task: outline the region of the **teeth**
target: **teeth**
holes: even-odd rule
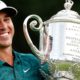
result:
[[[9,34],[7,33],[3,33],[5,34],[1,34],[0,36],[7,36]]]

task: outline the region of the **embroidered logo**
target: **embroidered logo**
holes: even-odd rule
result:
[[[29,68],[25,70],[22,71],[25,73],[26,73],[31,69]]]

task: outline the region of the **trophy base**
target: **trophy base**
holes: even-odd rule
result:
[[[49,68],[51,75],[47,75],[46,73],[46,80],[80,80],[80,63],[78,62],[71,61],[65,60],[50,60],[52,59],[48,60],[49,66]]]

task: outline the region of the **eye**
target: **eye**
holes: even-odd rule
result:
[[[10,17],[8,17],[4,18],[5,23],[6,22],[9,22],[11,20]]]

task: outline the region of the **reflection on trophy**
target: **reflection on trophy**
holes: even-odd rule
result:
[[[45,73],[42,70],[42,74],[46,76],[48,80],[80,80],[80,15],[76,12],[71,10],[72,4],[73,6],[73,1],[71,0],[66,0],[65,4],[64,5],[65,9],[60,11],[55,15],[53,16],[48,20],[44,22],[42,20],[38,15],[34,15],[34,14],[29,16],[24,20],[23,27],[24,34],[27,41],[30,47],[35,54],[40,58],[42,62],[47,61],[49,63],[49,67],[51,75],[49,75]],[[40,33],[40,49],[38,50],[34,45],[29,36],[27,28],[27,24],[29,19],[31,19],[32,18],[36,19],[34,20],[30,23],[30,28],[35,31],[39,31]],[[36,23],[39,23],[39,27],[34,27],[38,24]]]

